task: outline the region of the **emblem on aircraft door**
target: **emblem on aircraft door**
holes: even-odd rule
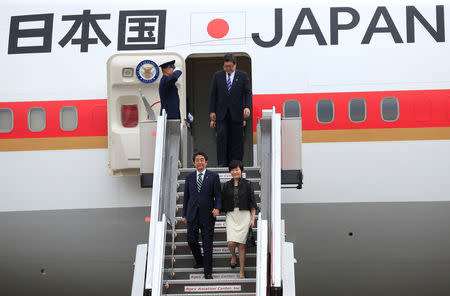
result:
[[[151,60],[143,60],[137,65],[136,70],[136,74],[139,80],[144,83],[152,83],[158,79],[159,75],[159,69],[157,64]]]

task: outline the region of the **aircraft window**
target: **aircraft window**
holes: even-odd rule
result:
[[[39,107],[35,107],[28,110],[28,127],[30,131],[35,132],[39,132],[44,130],[46,126],[46,113],[44,109]]]
[[[11,109],[6,108],[2,108],[1,110],[0,108],[0,133],[7,133],[13,130],[13,113]]]
[[[317,107],[316,105],[317,113],[317,120],[321,123],[329,123],[333,121],[334,119],[334,106],[333,102],[329,99],[322,99],[317,102]]]
[[[76,129],[78,125],[78,116],[77,109],[74,107],[63,107],[60,111],[60,128],[64,131],[72,131]]]
[[[386,121],[390,122],[395,121],[398,119],[399,115],[399,106],[398,99],[394,97],[388,97],[383,99],[381,102],[381,115],[383,120]]]
[[[301,106],[299,101],[295,100],[288,100],[284,102],[283,107],[283,116],[284,118],[295,117],[302,117],[300,116],[301,112]]]
[[[350,121],[355,122],[361,122],[365,121],[366,117],[366,103],[364,99],[360,98],[354,98],[349,101],[349,117]]]
[[[136,127],[138,123],[138,110],[137,105],[122,105],[121,111],[122,125],[125,127],[129,128]]]

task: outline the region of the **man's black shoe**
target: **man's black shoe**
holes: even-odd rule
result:
[[[203,264],[195,263],[193,266],[194,269],[203,268]]]
[[[213,279],[212,275],[210,274],[205,274],[205,279]]]

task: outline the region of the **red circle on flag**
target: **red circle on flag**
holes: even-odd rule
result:
[[[223,19],[217,18],[209,22],[207,28],[208,34],[212,37],[216,39],[219,39],[224,37],[228,34],[229,30],[229,26],[227,22]]]

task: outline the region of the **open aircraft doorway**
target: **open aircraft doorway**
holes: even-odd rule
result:
[[[209,157],[209,166],[218,166],[215,129],[209,128],[209,105],[210,89],[213,75],[216,71],[223,70],[223,57],[225,53],[221,54],[215,53],[213,54],[191,54],[186,59],[186,88],[187,100],[189,107],[189,112],[193,115],[195,120],[191,125],[191,129],[193,142],[193,151],[203,151],[207,153]],[[245,135],[244,144],[244,156],[243,161],[245,166],[253,166],[253,130],[252,113],[244,130]],[[251,59],[249,55],[245,53],[233,53],[237,61],[237,69],[247,72],[251,85],[252,80],[251,65]],[[193,164],[188,161],[189,167]]]

